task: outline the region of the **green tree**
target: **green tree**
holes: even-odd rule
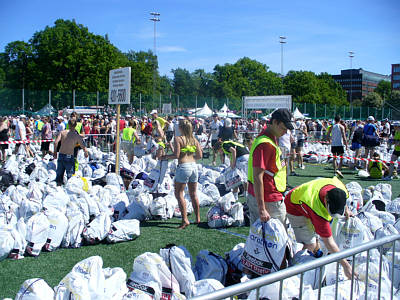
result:
[[[364,105],[371,107],[375,107],[379,108],[382,107],[383,103],[383,99],[382,98],[378,93],[374,92],[370,92],[366,97],[365,95],[364,101]]]
[[[332,75],[323,72],[317,76],[318,82],[318,92],[320,96],[318,97],[321,101],[321,103],[326,103],[338,105],[348,105],[346,92],[342,89],[341,85],[333,79]]]
[[[321,103],[322,103],[322,98],[319,92],[318,80],[314,73],[309,71],[289,71],[284,80],[284,86],[285,94],[289,94],[292,95],[292,99],[296,102]]]
[[[391,83],[392,82],[383,80],[379,82],[374,92],[378,93],[382,98],[382,99],[389,100],[391,96],[392,89],[391,88]]]

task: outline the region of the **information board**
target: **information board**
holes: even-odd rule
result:
[[[291,111],[292,101],[291,95],[277,95],[275,96],[248,96],[244,97],[244,108],[247,109],[271,109],[286,108]]]
[[[131,79],[131,67],[122,68],[110,70],[109,75],[109,91],[108,104],[130,104]]]

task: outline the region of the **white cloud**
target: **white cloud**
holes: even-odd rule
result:
[[[185,52],[188,50],[184,48],[179,46],[162,46],[157,48],[157,51],[162,52]]]

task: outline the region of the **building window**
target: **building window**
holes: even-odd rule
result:
[[[400,75],[393,75],[393,80],[400,80]]]
[[[400,89],[400,83],[393,83],[393,88],[396,89]]]
[[[400,72],[400,66],[397,66],[393,68],[393,72]]]

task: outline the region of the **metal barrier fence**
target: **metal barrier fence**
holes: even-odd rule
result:
[[[351,281],[351,291],[348,299],[353,299],[353,294],[355,279],[354,267],[355,255],[367,251],[365,290],[365,295],[368,296],[368,283],[369,279],[367,275],[369,270],[370,250],[376,248],[381,247],[386,244],[392,243],[392,266],[391,275],[392,281],[390,295],[393,300],[394,288],[393,284],[395,259],[395,249],[396,241],[400,241],[400,235],[389,236],[360,245],[353,248],[341,251],[315,260],[310,262],[298,265],[270,274],[242,283],[231,286],[214,292],[191,298],[193,300],[213,300],[229,298],[234,300],[233,296],[242,294],[256,289],[256,299],[259,299],[260,287],[280,281],[279,299],[282,299],[283,285],[283,280],[287,278],[301,274],[300,281],[299,295],[298,299],[301,300],[303,297],[303,277],[305,272],[315,269],[320,268],[319,275],[322,274],[322,267],[334,262],[336,262],[336,275],[335,300],[338,296],[338,280],[339,260],[352,256],[352,265],[353,271]],[[381,298],[382,257],[382,251],[380,251],[379,270],[378,296],[377,300]],[[322,276],[320,275],[318,293],[318,299],[321,299]]]

